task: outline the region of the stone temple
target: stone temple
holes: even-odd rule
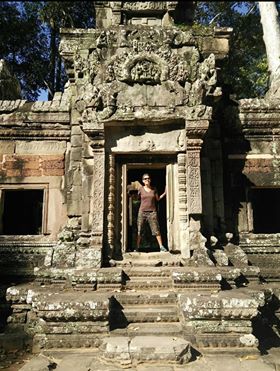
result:
[[[56,92],[52,101],[29,102],[21,99],[19,84],[3,60],[0,66],[0,233],[1,316],[0,355],[4,361],[14,349],[29,349],[36,353],[46,349],[69,348],[98,348],[104,358],[125,365],[161,360],[165,362],[182,363],[190,361],[195,353],[228,352],[239,354],[254,354],[279,340],[279,309],[280,217],[280,97],[273,93],[261,99],[234,100],[224,88],[219,73],[228,54],[231,29],[192,26],[194,3],[181,1],[95,1],[96,29],[62,29],[60,49],[69,78],[63,93]],[[167,188],[167,196],[157,205],[163,241],[169,252],[161,252],[146,227],[139,252],[135,252],[137,211],[139,204],[135,195],[144,172],[148,172],[160,193]]]

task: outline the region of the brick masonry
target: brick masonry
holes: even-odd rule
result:
[[[64,176],[64,155],[19,155],[13,154],[15,155],[1,155],[0,160],[0,177],[12,177],[53,176]]]

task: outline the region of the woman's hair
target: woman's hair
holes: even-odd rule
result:
[[[149,178],[150,176],[150,174],[146,173],[145,172],[142,176],[142,181],[143,179],[143,178],[148,176]]]

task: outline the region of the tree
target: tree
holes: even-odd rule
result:
[[[63,68],[61,58],[58,51],[59,39],[59,30],[61,27],[82,28],[94,27],[94,9],[90,2],[86,1],[75,1],[69,2],[51,1],[45,1],[41,11],[41,20],[47,24],[50,42],[49,53],[49,72],[47,78],[47,84],[49,95],[49,99],[52,99],[55,91],[62,91],[66,77]]]
[[[268,75],[267,62],[264,43],[262,37],[262,30],[260,20],[259,12],[255,2],[198,2],[195,21],[202,24],[207,25],[223,27],[233,27],[233,33],[231,37],[230,49],[228,58],[223,64],[220,76],[222,82],[230,87],[231,91],[235,93],[238,98],[255,97],[264,95],[268,84]]]
[[[38,18],[39,10],[39,3],[15,2],[0,2],[0,59],[5,59],[9,64],[11,71],[16,75],[20,82],[23,96],[29,100],[35,100],[38,96],[40,89],[44,88],[43,76],[47,73],[47,38],[45,34],[41,23]]]
[[[266,49],[268,62],[268,68],[270,72],[270,83],[271,81],[270,89],[273,89],[273,95],[277,94],[280,98],[280,28],[279,17],[277,9],[275,2],[259,2],[259,6],[263,31],[263,37]]]
[[[36,100],[39,95],[40,89],[48,89],[49,93],[49,98],[51,99],[55,91],[62,91],[66,78],[61,59],[58,52],[59,38],[59,27],[79,27],[83,28],[94,27],[94,10],[92,2],[86,1],[59,2],[37,1],[16,2],[2,1],[0,4],[0,59],[6,60],[9,64],[10,68],[20,81],[22,90],[23,98],[30,100]]]

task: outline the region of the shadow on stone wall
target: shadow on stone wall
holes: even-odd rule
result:
[[[213,107],[213,121],[210,125],[204,141],[201,160],[202,174],[203,209],[202,228],[202,232],[208,240],[212,234],[217,237],[220,244],[226,244],[225,234],[228,232],[233,233],[233,243],[239,244],[239,223],[240,213],[248,200],[247,190],[253,185],[243,173],[245,163],[246,155],[250,150],[250,143],[244,136],[239,118],[239,109],[237,101],[231,99],[229,87],[223,86],[223,95],[219,102]]]

